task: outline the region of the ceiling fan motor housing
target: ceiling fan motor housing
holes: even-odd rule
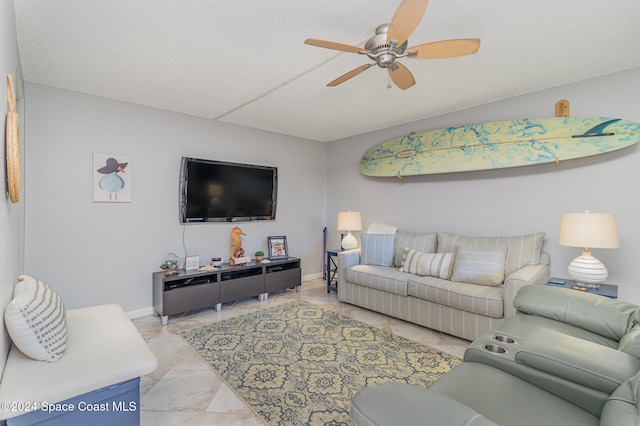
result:
[[[375,61],[380,68],[394,68],[396,59],[405,56],[404,52],[408,43],[406,40],[401,46],[395,46],[395,44],[387,44],[387,33],[389,28],[389,24],[381,24],[376,29],[376,35],[371,38],[366,42],[364,47],[370,51],[367,55],[371,59]]]

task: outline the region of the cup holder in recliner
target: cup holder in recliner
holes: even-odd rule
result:
[[[508,351],[507,350],[501,346],[492,344],[486,344],[482,346],[484,350],[498,354],[504,354]]]
[[[510,344],[516,343],[516,341],[512,338],[508,336],[500,335],[496,335],[492,336],[493,339],[500,342]]]

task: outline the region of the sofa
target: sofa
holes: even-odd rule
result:
[[[545,284],[549,277],[549,255],[541,250],[545,233],[505,237],[488,237],[466,236],[445,232],[413,232],[400,230],[387,226],[373,228],[376,224],[372,224],[366,232],[360,235],[361,243],[360,248],[338,252],[338,300],[472,341],[489,330],[498,328],[509,318],[514,315],[513,300],[518,291],[525,286]],[[382,228],[385,233],[373,233]]]
[[[4,308],[0,363],[0,424],[15,425],[78,425],[101,424],[138,425],[140,421],[140,376],[154,372],[158,361],[120,305],[111,304],[68,310],[53,289],[43,282],[28,276],[21,276],[14,289],[13,298]]]
[[[403,383],[387,383],[362,389],[352,398],[351,417],[356,425],[508,425],[512,426],[545,425],[587,425],[620,426],[640,424],[640,308],[632,304],[574,290],[547,286],[529,286],[521,289],[514,301],[517,311],[499,330],[492,330],[474,341],[465,352],[462,364],[455,367],[427,389]]]

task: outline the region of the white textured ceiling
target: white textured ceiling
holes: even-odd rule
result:
[[[390,20],[401,0],[364,0],[15,0],[21,61],[25,80],[319,141],[334,140],[625,69],[640,65],[640,0],[431,0],[424,18],[409,40],[409,46],[451,38],[482,38],[478,54],[450,59],[400,61],[413,72],[417,84],[405,91],[388,86],[388,72],[375,66],[336,88],[324,85],[353,68],[371,62],[366,56],[329,50],[302,44],[309,37],[361,46],[373,33],[377,26]]]

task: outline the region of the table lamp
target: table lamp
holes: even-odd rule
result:
[[[559,245],[583,248],[583,253],[572,261],[568,268],[569,275],[577,282],[590,288],[598,288],[600,284],[608,278],[608,270],[598,259],[592,256],[589,248],[619,248],[619,241],[615,213],[592,213],[587,211],[583,213],[562,213],[559,236]]]
[[[351,231],[359,231],[362,229],[361,216],[359,212],[354,212],[349,211],[345,212],[339,212],[337,223],[337,230],[342,231],[347,231],[347,233],[342,240],[341,247],[346,250],[355,248],[359,245],[356,239],[352,234]]]

